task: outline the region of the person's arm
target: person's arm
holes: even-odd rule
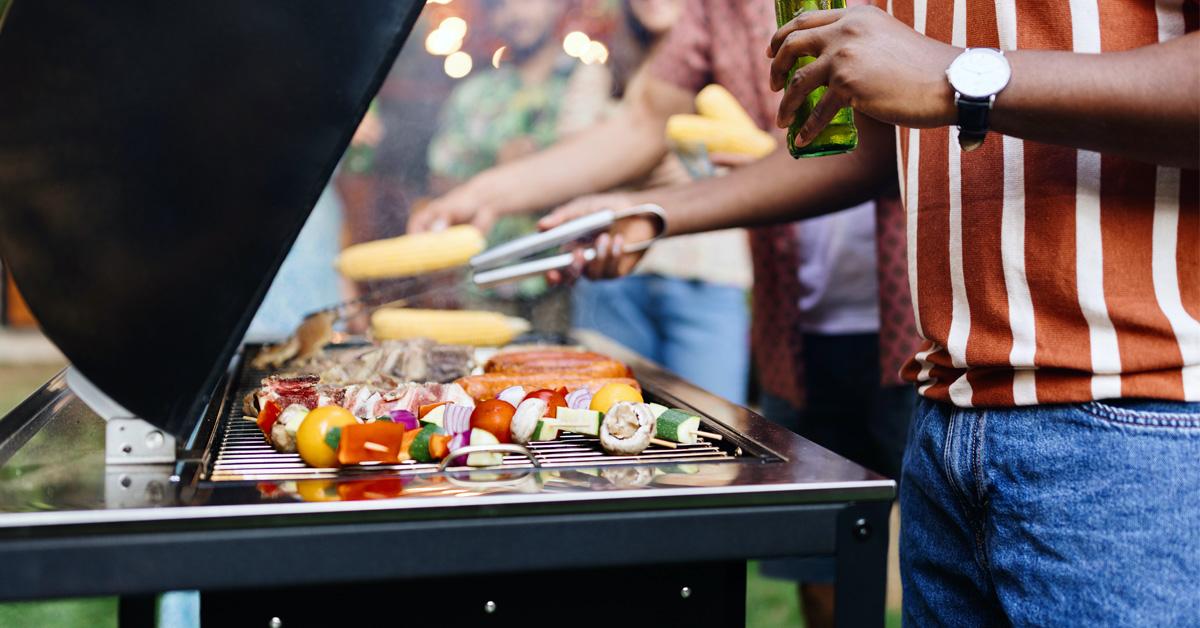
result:
[[[1010,83],[997,97],[990,118],[992,130],[1015,137],[1119,155],[1157,164],[1193,168],[1200,166],[1200,34],[1194,33],[1162,43],[1127,51],[1098,54],[1024,50],[1005,52],[1013,71]],[[904,127],[950,126],[957,122],[953,93],[944,73],[961,49],[925,37],[875,7],[821,11],[800,15],[777,32],[767,53],[774,57],[771,74],[772,89],[788,89],[780,107],[778,123],[786,127],[794,117],[803,97],[815,87],[828,84],[829,89],[800,134],[798,143],[813,138],[840,107],[850,105],[858,112]],[[787,75],[797,57],[813,55],[819,59],[797,72],[789,85]]]
[[[894,128],[861,115],[857,120],[860,138],[859,149],[848,154],[796,162],[784,148],[757,162],[735,170],[727,175],[673,187],[626,194],[602,195],[582,198],[560,208],[542,220],[538,227],[548,229],[571,219],[606,209],[618,209],[645,203],[661,205],[667,213],[668,235],[679,235],[738,227],[751,227],[805,219],[857,205],[877,196],[897,184]],[[602,235],[594,242],[600,257],[584,269],[593,278],[615,277],[629,274],[640,259],[641,254],[618,254],[623,244],[640,242],[653,237],[657,226],[652,220],[639,218],[624,220],[609,233]]]
[[[424,231],[458,223],[473,222],[484,228],[500,215],[535,211],[557,205],[580,195],[611,189],[627,181],[650,173],[667,152],[664,130],[668,116],[691,111],[694,95],[667,82],[653,80],[642,72],[631,82],[622,108],[607,120],[534,155],[483,172],[462,186],[427,205],[410,219],[409,231]]]

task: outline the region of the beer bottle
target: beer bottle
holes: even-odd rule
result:
[[[796,136],[826,91],[826,87],[821,86],[809,93],[800,107],[788,133],[788,147],[793,157],[798,158],[831,155],[849,152],[857,148],[858,136],[854,122],[852,109],[848,107],[839,110],[830,123],[808,144],[799,148],[796,144]],[[777,24],[781,27],[803,12],[809,11],[845,8],[845,0],[776,0]],[[800,57],[789,74],[789,81],[799,68],[816,60],[813,56]]]

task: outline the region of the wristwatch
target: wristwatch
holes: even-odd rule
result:
[[[970,151],[982,145],[989,129],[989,115],[997,94],[1007,86],[1011,77],[1011,67],[1001,51],[987,48],[966,49],[955,59],[946,71],[948,79],[955,92],[955,102],[958,116],[959,142],[963,151]]]

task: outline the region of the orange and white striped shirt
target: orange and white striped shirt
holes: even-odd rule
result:
[[[902,372],[927,397],[965,407],[1007,406],[1131,397],[1200,401],[1200,179],[1197,172],[1136,162],[1116,156],[992,135],[979,150],[963,154],[953,128],[923,130],[902,128],[898,129],[899,175],[907,212],[909,275],[918,327],[926,342]],[[1123,50],[1175,38],[1197,28],[1197,0],[1069,0],[1063,3],[1004,0],[886,0],[887,11],[919,32],[959,47],[1066,50],[1084,54]]]

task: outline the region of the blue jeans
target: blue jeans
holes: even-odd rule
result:
[[[749,342],[749,316],[745,292],[738,287],[652,275],[635,275],[610,281],[580,281],[573,293],[573,325],[578,328],[595,330],[703,388],[739,404],[746,402],[750,355]]]
[[[914,415],[900,488],[901,514],[901,557],[905,626],[995,626],[1200,626],[1200,404],[1126,400],[1114,402],[992,410],[961,409],[922,399]]]

